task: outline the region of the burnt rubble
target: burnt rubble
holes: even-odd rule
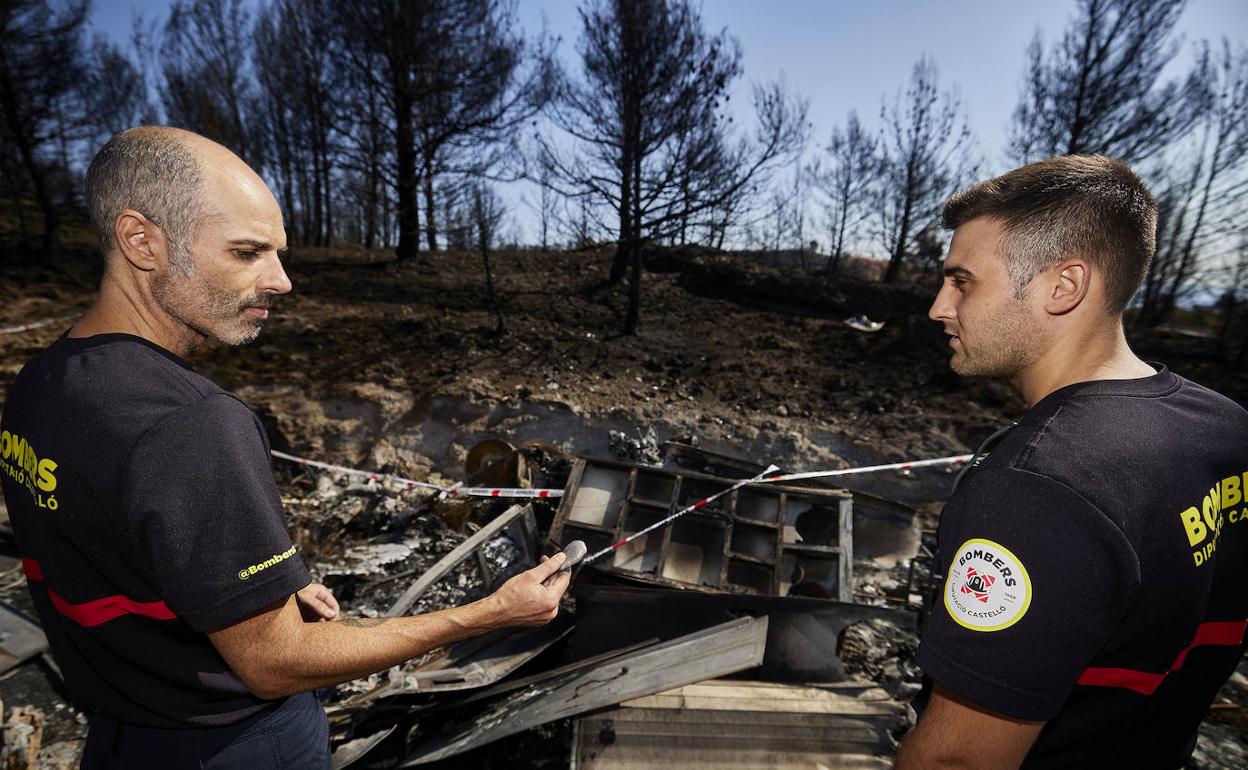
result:
[[[856,698],[869,689],[874,715],[853,717],[865,736],[861,745],[825,748],[856,756],[886,758],[908,719],[903,699],[917,689],[917,668],[899,659],[912,653],[916,613],[906,606],[906,563],[885,569],[868,561],[856,577],[853,556],[853,496],[841,488],[747,487],[619,552],[579,568],[563,614],[549,629],[497,635],[450,646],[392,670],[333,689],[326,701],[340,766],[393,762],[489,764],[492,750],[509,754],[535,730],[556,737],[533,762],[563,766],[580,751],[611,758],[577,738],[582,714],[608,706],[631,709],[634,701],[699,682],[759,680],[772,695],[807,686],[841,699],[852,683]],[[295,532],[307,531],[314,573],[334,589],[348,612],[370,615],[451,606],[481,597],[508,576],[576,539],[585,540],[591,552],[726,487],[742,465],[688,443],[660,447],[651,433],[635,437],[611,435],[611,459],[562,458],[547,446],[512,450],[495,445],[470,452],[470,482],[527,485],[564,487],[562,502],[538,501],[518,506],[492,501],[450,501],[422,492],[393,495],[376,486],[310,471],[287,482],[308,489],[290,508]],[[643,690],[622,683],[588,698],[579,682],[610,681],[641,666]],[[742,658],[713,656],[746,617],[759,622],[741,641]],[[831,705],[818,730],[844,730],[846,717]],[[843,643],[848,663],[825,651]],[[873,628],[874,638],[862,636],[859,627]],[[580,694],[569,704],[561,692]],[[902,642],[890,643],[887,628]]]
[[[560,617],[544,628],[495,633],[432,651],[404,665],[323,691],[337,767],[550,767],[609,768],[649,762],[657,746],[676,751],[664,736],[680,732],[679,746],[714,757],[745,735],[756,735],[760,767],[888,767],[899,736],[914,723],[909,703],[920,690],[922,674],[913,661],[924,605],[933,583],[933,532],[939,505],[902,503],[883,495],[880,483],[866,491],[824,486],[747,486],[587,564],[578,565]],[[513,447],[501,441],[470,451],[470,482],[564,489],[564,498],[526,500],[466,499],[418,490],[399,490],[331,471],[277,466],[294,539],[313,576],[333,589],[345,613],[356,616],[419,613],[474,601],[573,540],[584,540],[591,555],[761,469],[755,462],[701,448],[692,439],[658,445],[652,434],[634,438],[611,436],[612,458],[570,457],[547,445]],[[2,768],[76,767],[86,720],[58,695],[55,667],[29,635],[31,607],[10,560],[0,562],[0,602],[0,654],[22,649],[0,676],[5,699]],[[1248,681],[1241,666],[1205,721],[1190,768],[1248,766],[1242,742]]]

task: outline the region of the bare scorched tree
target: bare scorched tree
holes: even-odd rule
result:
[[[825,152],[824,162],[813,169],[813,184],[823,197],[825,222],[829,235],[829,256],[825,271],[829,276],[836,275],[843,257],[847,238],[853,238],[858,228],[870,214],[872,193],[878,183],[881,165],[877,150],[877,139],[864,129],[855,112],[850,111],[844,129],[834,128]]]
[[[255,69],[262,109],[257,110],[257,135],[265,143],[265,171],[276,183],[295,243],[328,246],[335,235],[336,174],[341,161],[337,148],[345,145],[346,116],[341,108],[344,78],[329,0],[277,0],[260,12],[254,35],[256,54]]]
[[[505,212],[500,200],[491,186],[487,182],[479,181],[470,186],[467,191],[469,199],[469,222],[476,248],[481,256],[487,291],[487,297],[495,315],[496,323],[493,333],[497,336],[505,330],[504,319],[494,279],[492,267],[492,257]]]
[[[29,189],[43,217],[42,252],[50,258],[59,254],[61,213],[50,174],[57,166],[57,147],[65,132],[80,117],[76,89],[84,73],[80,57],[83,27],[89,7],[85,0],[77,0],[61,5],[42,0],[6,0],[0,4],[0,165],[19,214],[22,210],[21,194]]]
[[[1186,0],[1078,0],[1078,15],[1055,46],[1046,51],[1038,34],[1028,49],[1028,64],[1021,98],[1014,114],[1008,152],[1020,163],[1065,154],[1105,154],[1130,163],[1154,156],[1189,129],[1197,113],[1199,88],[1184,87],[1177,81],[1160,82],[1162,72],[1178,50],[1173,31]]]
[[[973,141],[960,100],[954,91],[940,92],[937,65],[926,55],[914,64],[909,85],[904,95],[899,94],[881,110],[881,119],[884,129],[880,145],[882,168],[877,198],[882,242],[891,257],[883,280],[890,283],[896,281],[906,258],[929,244],[920,241],[920,234],[934,231],[938,223],[943,201],[969,177],[975,174],[977,166],[973,156]]]
[[[692,219],[722,206],[803,145],[806,129],[805,104],[788,96],[780,85],[756,88],[754,96],[759,123],[756,136],[733,142],[727,134],[726,102],[730,85],[741,73],[739,45],[725,32],[708,35],[697,12],[687,0],[591,0],[581,7],[582,33],[577,46],[581,61],[581,77],[560,74],[550,119],[577,148],[569,154],[552,138],[542,140],[542,150],[555,172],[555,184],[564,195],[610,209],[618,245],[611,272],[612,283],[629,276],[629,301],[623,331],[635,335],[640,317],[642,251],[645,240],[666,238]]]
[[[420,234],[420,197],[424,196],[426,220],[435,219],[434,176],[446,172],[480,175],[499,159],[498,144],[505,140],[545,102],[549,72],[543,45],[531,50],[517,29],[514,3],[508,0],[347,0],[332,4],[352,78],[363,84],[362,91],[380,96],[393,150],[394,169],[388,174],[398,200],[398,258],[403,261],[418,254]],[[436,227],[431,224],[425,233],[436,246]]]
[[[80,86],[82,114],[82,138],[85,146],[83,158],[92,157],[96,149],[115,134],[134,126],[159,122],[158,114],[148,95],[148,81],[145,74],[135,61],[113,42],[100,35],[95,35],[83,51],[84,73]]]
[[[1167,320],[1184,294],[1194,286],[1224,284],[1234,250],[1248,214],[1248,51],[1241,46],[1236,50],[1225,40],[1219,52],[1213,54],[1207,45],[1203,46],[1196,71],[1205,97],[1192,147],[1182,148],[1167,166],[1183,169],[1179,174],[1159,173],[1163,181],[1158,197],[1159,215],[1157,247],[1152,266],[1140,293],[1141,306],[1134,320],[1139,327],[1152,327]]]
[[[255,87],[249,67],[251,49],[251,13],[242,0],[177,0],[171,6],[161,45],[162,62],[160,90],[168,122],[207,136],[230,148],[252,166],[262,166],[261,145],[252,135],[251,114]]]

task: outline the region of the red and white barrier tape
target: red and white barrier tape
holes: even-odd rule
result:
[[[486,487],[467,487],[457,484],[450,487],[409,479],[395,475],[367,471],[326,463],[273,450],[272,455],[276,458],[302,465],[342,473],[382,484],[391,484],[406,489],[426,489],[438,492],[441,496],[452,497],[534,498],[541,499],[563,497],[563,489],[494,488]]]
[[[560,489],[466,487],[460,482],[448,487],[405,478],[397,475],[366,471],[305,458],[273,450],[272,455],[276,458],[303,465],[346,474],[381,484],[390,484],[406,489],[425,489],[438,492],[441,498],[461,496],[476,497],[544,499],[563,497],[564,491]],[[947,465],[962,465],[971,460],[972,454],[843,469],[785,474],[764,478],[760,475],[750,479],[738,480],[734,485],[691,506],[641,532],[634,534],[633,539],[711,501],[716,498],[748,484],[776,483],[896,470],[905,472],[917,468]],[[621,542],[585,560],[590,561],[623,544]]]
[[[497,488],[477,487],[462,487],[455,490],[448,490],[448,495],[463,495],[477,497],[524,498],[534,498],[541,499],[562,497],[565,491],[560,489]]]
[[[82,314],[77,312],[76,314],[45,319],[14,326],[0,328],[0,335],[16,334],[61,323],[78,319]]]
[[[773,483],[860,474],[893,470],[897,470],[905,472],[916,468],[949,465],[962,465],[970,461],[974,455],[959,455],[932,459],[921,460],[827,471],[821,471],[785,474],[766,478],[756,483]]]

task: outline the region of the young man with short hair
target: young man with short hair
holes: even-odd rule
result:
[[[943,582],[916,658],[933,684],[918,724],[899,749],[897,768],[1180,768],[1191,753],[1199,721],[1243,655],[1248,598],[1248,412],[1227,398],[1136,357],[1126,343],[1121,316],[1148,269],[1155,245],[1156,208],[1148,190],[1125,165],[1104,157],[1068,156],[1027,165],[953,196],[945,205],[945,225],[954,231],[941,289],[929,313],[949,334],[954,372],[1005,378],[1021,393],[1030,409],[963,480],[943,511],[938,537]]]

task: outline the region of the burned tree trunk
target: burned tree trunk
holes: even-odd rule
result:
[[[420,227],[417,200],[417,188],[419,181],[417,174],[417,159],[413,141],[412,124],[409,111],[405,117],[401,114],[396,126],[397,211],[399,238],[395,253],[400,263],[413,259],[418,256],[420,247]]]
[[[437,236],[437,226],[435,217],[436,201],[432,165],[430,161],[426,159],[423,176],[423,189],[425,216],[426,249],[432,253],[438,251]]]
[[[496,322],[493,333],[498,336],[506,330],[500,302],[494,282],[491,261],[492,247],[496,237],[496,232],[502,220],[503,210],[494,191],[484,183],[477,183],[472,189],[471,225],[476,232],[477,247],[482,257],[483,268],[486,281],[487,297],[495,316]]]
[[[898,232],[884,279],[885,283],[894,283],[897,279],[906,255],[906,247],[909,235],[913,213],[913,201],[907,198],[905,202],[901,220]]]

